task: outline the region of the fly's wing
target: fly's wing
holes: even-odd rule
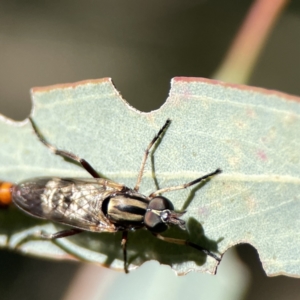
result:
[[[115,232],[118,230],[115,225],[110,223],[102,211],[102,206],[103,200],[113,193],[120,191],[125,188],[123,185],[101,178],[82,179],[64,178],[37,178],[22,182],[14,187],[12,193],[13,201],[20,209],[33,216],[69,225],[84,230],[98,232]]]

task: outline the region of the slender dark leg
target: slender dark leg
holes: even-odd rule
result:
[[[145,151],[145,152],[140,169],[137,180],[137,182],[134,188],[135,191],[138,191],[140,186],[141,180],[143,175],[144,169],[149,153],[149,152],[152,147],[162,134],[168,126],[172,120],[168,119],[164,125],[159,131],[150,143]]]
[[[75,228],[71,229],[69,229],[60,231],[52,234],[48,234],[42,231],[36,232],[32,234],[29,235],[17,243],[15,247],[16,248],[20,247],[23,244],[29,241],[34,240],[53,240],[70,236],[81,233],[83,231],[82,230]]]
[[[157,238],[166,242],[172,243],[176,244],[189,246],[203,252],[205,254],[212,257],[213,258],[219,262],[221,261],[221,258],[220,258],[216,255],[208,250],[202,247],[187,240],[177,239],[173,238],[165,237],[159,234],[151,232]]]
[[[56,148],[45,140],[38,131],[36,126],[30,116],[29,119],[36,134],[40,141],[54,153],[54,154],[62,156],[62,157],[70,159],[75,161],[81,164],[84,169],[88,172],[95,178],[100,178],[99,174],[95,171],[95,170],[86,160],[81,158],[70,152],[64,151],[65,150],[60,150]]]
[[[128,231],[123,231],[122,234],[122,239],[121,244],[123,251],[124,267],[124,269],[125,273],[129,273],[129,272],[127,268],[127,247],[128,235]]]
[[[209,177],[216,175],[222,172],[222,170],[221,169],[217,169],[217,170],[213,172],[203,176],[195,180],[185,184],[177,186],[169,187],[161,189],[158,190],[152,193],[151,193],[149,197],[151,198],[159,194],[160,194],[171,191],[177,190],[184,189],[191,186],[196,184],[208,178]]]
[[[81,233],[82,231],[82,230],[75,228],[73,229],[69,229],[57,232],[52,234],[48,234],[41,232],[40,234],[40,238],[46,240],[52,240],[66,237]]]

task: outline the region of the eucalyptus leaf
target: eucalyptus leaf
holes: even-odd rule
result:
[[[39,130],[47,140],[58,148],[72,152],[86,159],[102,176],[134,188],[145,149],[151,140],[168,118],[173,121],[147,161],[140,192],[147,195],[159,188],[183,184],[221,167],[223,173],[192,188],[163,194],[171,200],[177,210],[188,210],[183,217],[187,222],[187,232],[173,227],[163,235],[188,239],[214,252],[224,253],[228,248],[240,243],[249,243],[257,249],[267,275],[285,274],[297,277],[300,273],[298,232],[300,228],[299,212],[300,208],[299,178],[300,162],[299,142],[300,132],[300,111],[299,98],[272,91],[223,83],[199,78],[174,78],[172,84],[167,102],[159,109],[148,113],[137,111],[126,102],[115,89],[110,79],[96,80],[32,89],[33,105],[32,116]],[[16,182],[34,177],[48,176],[71,177],[91,177],[83,168],[52,153],[36,137],[28,120],[15,122],[0,115],[0,176],[2,180]],[[19,250],[30,254],[58,258],[78,258],[123,270],[121,233],[86,233],[52,242],[42,241],[29,241],[20,245]],[[217,265],[216,261],[193,249],[160,241],[144,229],[129,233],[128,256],[130,270],[151,259],[170,266],[179,274],[184,274],[192,270],[215,273]],[[27,216],[15,207],[0,211],[0,246],[13,249],[27,236],[41,229],[52,233],[60,230],[62,226]]]

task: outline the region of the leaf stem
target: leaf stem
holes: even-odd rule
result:
[[[249,79],[250,76],[268,36],[274,25],[278,17],[288,2],[288,0],[255,0],[253,3],[246,18],[220,67],[213,76],[216,79],[223,80],[235,83],[246,83]]]

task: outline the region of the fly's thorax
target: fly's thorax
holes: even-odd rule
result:
[[[143,227],[144,217],[148,207],[149,201],[146,197],[140,194],[137,193],[133,194],[120,194],[112,195],[103,201],[102,210],[103,212],[110,221],[115,224],[127,228],[136,228]]]

